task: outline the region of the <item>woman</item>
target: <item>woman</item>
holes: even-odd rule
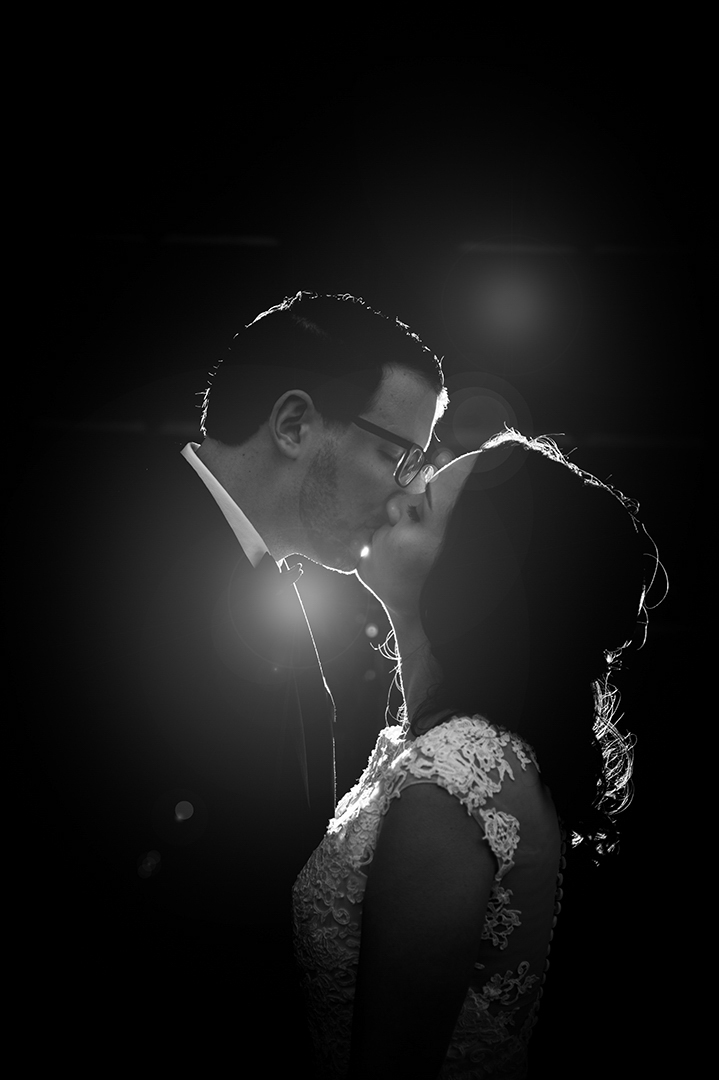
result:
[[[611,723],[612,694],[605,677],[635,630],[644,599],[642,536],[630,504],[617,493],[568,463],[550,440],[529,440],[508,431],[438,472],[421,496],[399,495],[389,502],[389,523],[378,530],[358,575],[386,606],[395,632],[404,700],[404,724],[383,730],[359,783],[341,801],[323,842],[300,874],[294,890],[295,939],[318,1057],[318,1076],[364,1078],[525,1077],[528,1039],[537,1014],[549,945],[559,908],[565,836],[600,854],[616,842],[612,816],[626,802],[632,752]]]

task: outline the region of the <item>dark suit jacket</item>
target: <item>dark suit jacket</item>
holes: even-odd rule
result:
[[[234,1027],[271,1036],[277,1021],[272,995],[291,994],[282,1008],[284,1031],[293,1000],[290,931],[292,881],[322,835],[333,810],[333,708],[297,592],[273,568],[254,570],[205,485],[173,444],[151,459],[143,453],[64,461],[65,481],[57,490],[47,605],[51,611],[48,656],[39,696],[42,719],[35,737],[48,782],[42,789],[43,819],[52,805],[62,807],[52,862],[54,879],[73,908],[71,920],[84,944],[142,972],[148,963],[168,990],[188,971],[219,988],[231,975],[236,1003],[250,989]]]

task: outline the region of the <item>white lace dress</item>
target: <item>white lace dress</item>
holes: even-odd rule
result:
[[[406,741],[402,726],[383,729],[360,780],[340,802],[324,838],[299,875],[293,890],[295,951],[303,976],[303,987],[317,1060],[316,1078],[341,1080],[348,1070],[353,1003],[360,944],[363,895],[383,818],[391,803],[409,784],[435,782],[459,799],[480,828],[496,859],[496,873],[488,908],[477,916],[483,920],[482,945],[440,1076],[444,1080],[457,1077],[513,1080],[526,1076],[528,1040],[535,1021],[561,889],[561,836],[550,794],[541,781],[532,750],[517,737],[477,717],[454,717],[414,740]]]

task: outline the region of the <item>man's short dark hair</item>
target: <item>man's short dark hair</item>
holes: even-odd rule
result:
[[[405,324],[370,308],[363,300],[349,295],[322,295],[310,292],[299,292],[261,314],[235,336],[227,355],[218,361],[204,395],[201,428],[203,434],[227,445],[240,445],[253,435],[269,417],[275,401],[288,389],[302,389],[312,396],[316,408],[326,421],[344,424],[371,408],[388,364],[409,369],[425,380],[438,396],[445,394],[441,362]]]

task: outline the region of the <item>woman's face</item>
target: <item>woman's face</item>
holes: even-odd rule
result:
[[[357,569],[358,576],[383,602],[391,614],[412,617],[418,616],[421,588],[441,547],[446,525],[457,498],[476,461],[477,452],[453,460],[433,477],[422,495],[411,495],[399,492],[389,500],[387,506],[389,522],[378,529],[373,535],[368,554],[362,558]]]

